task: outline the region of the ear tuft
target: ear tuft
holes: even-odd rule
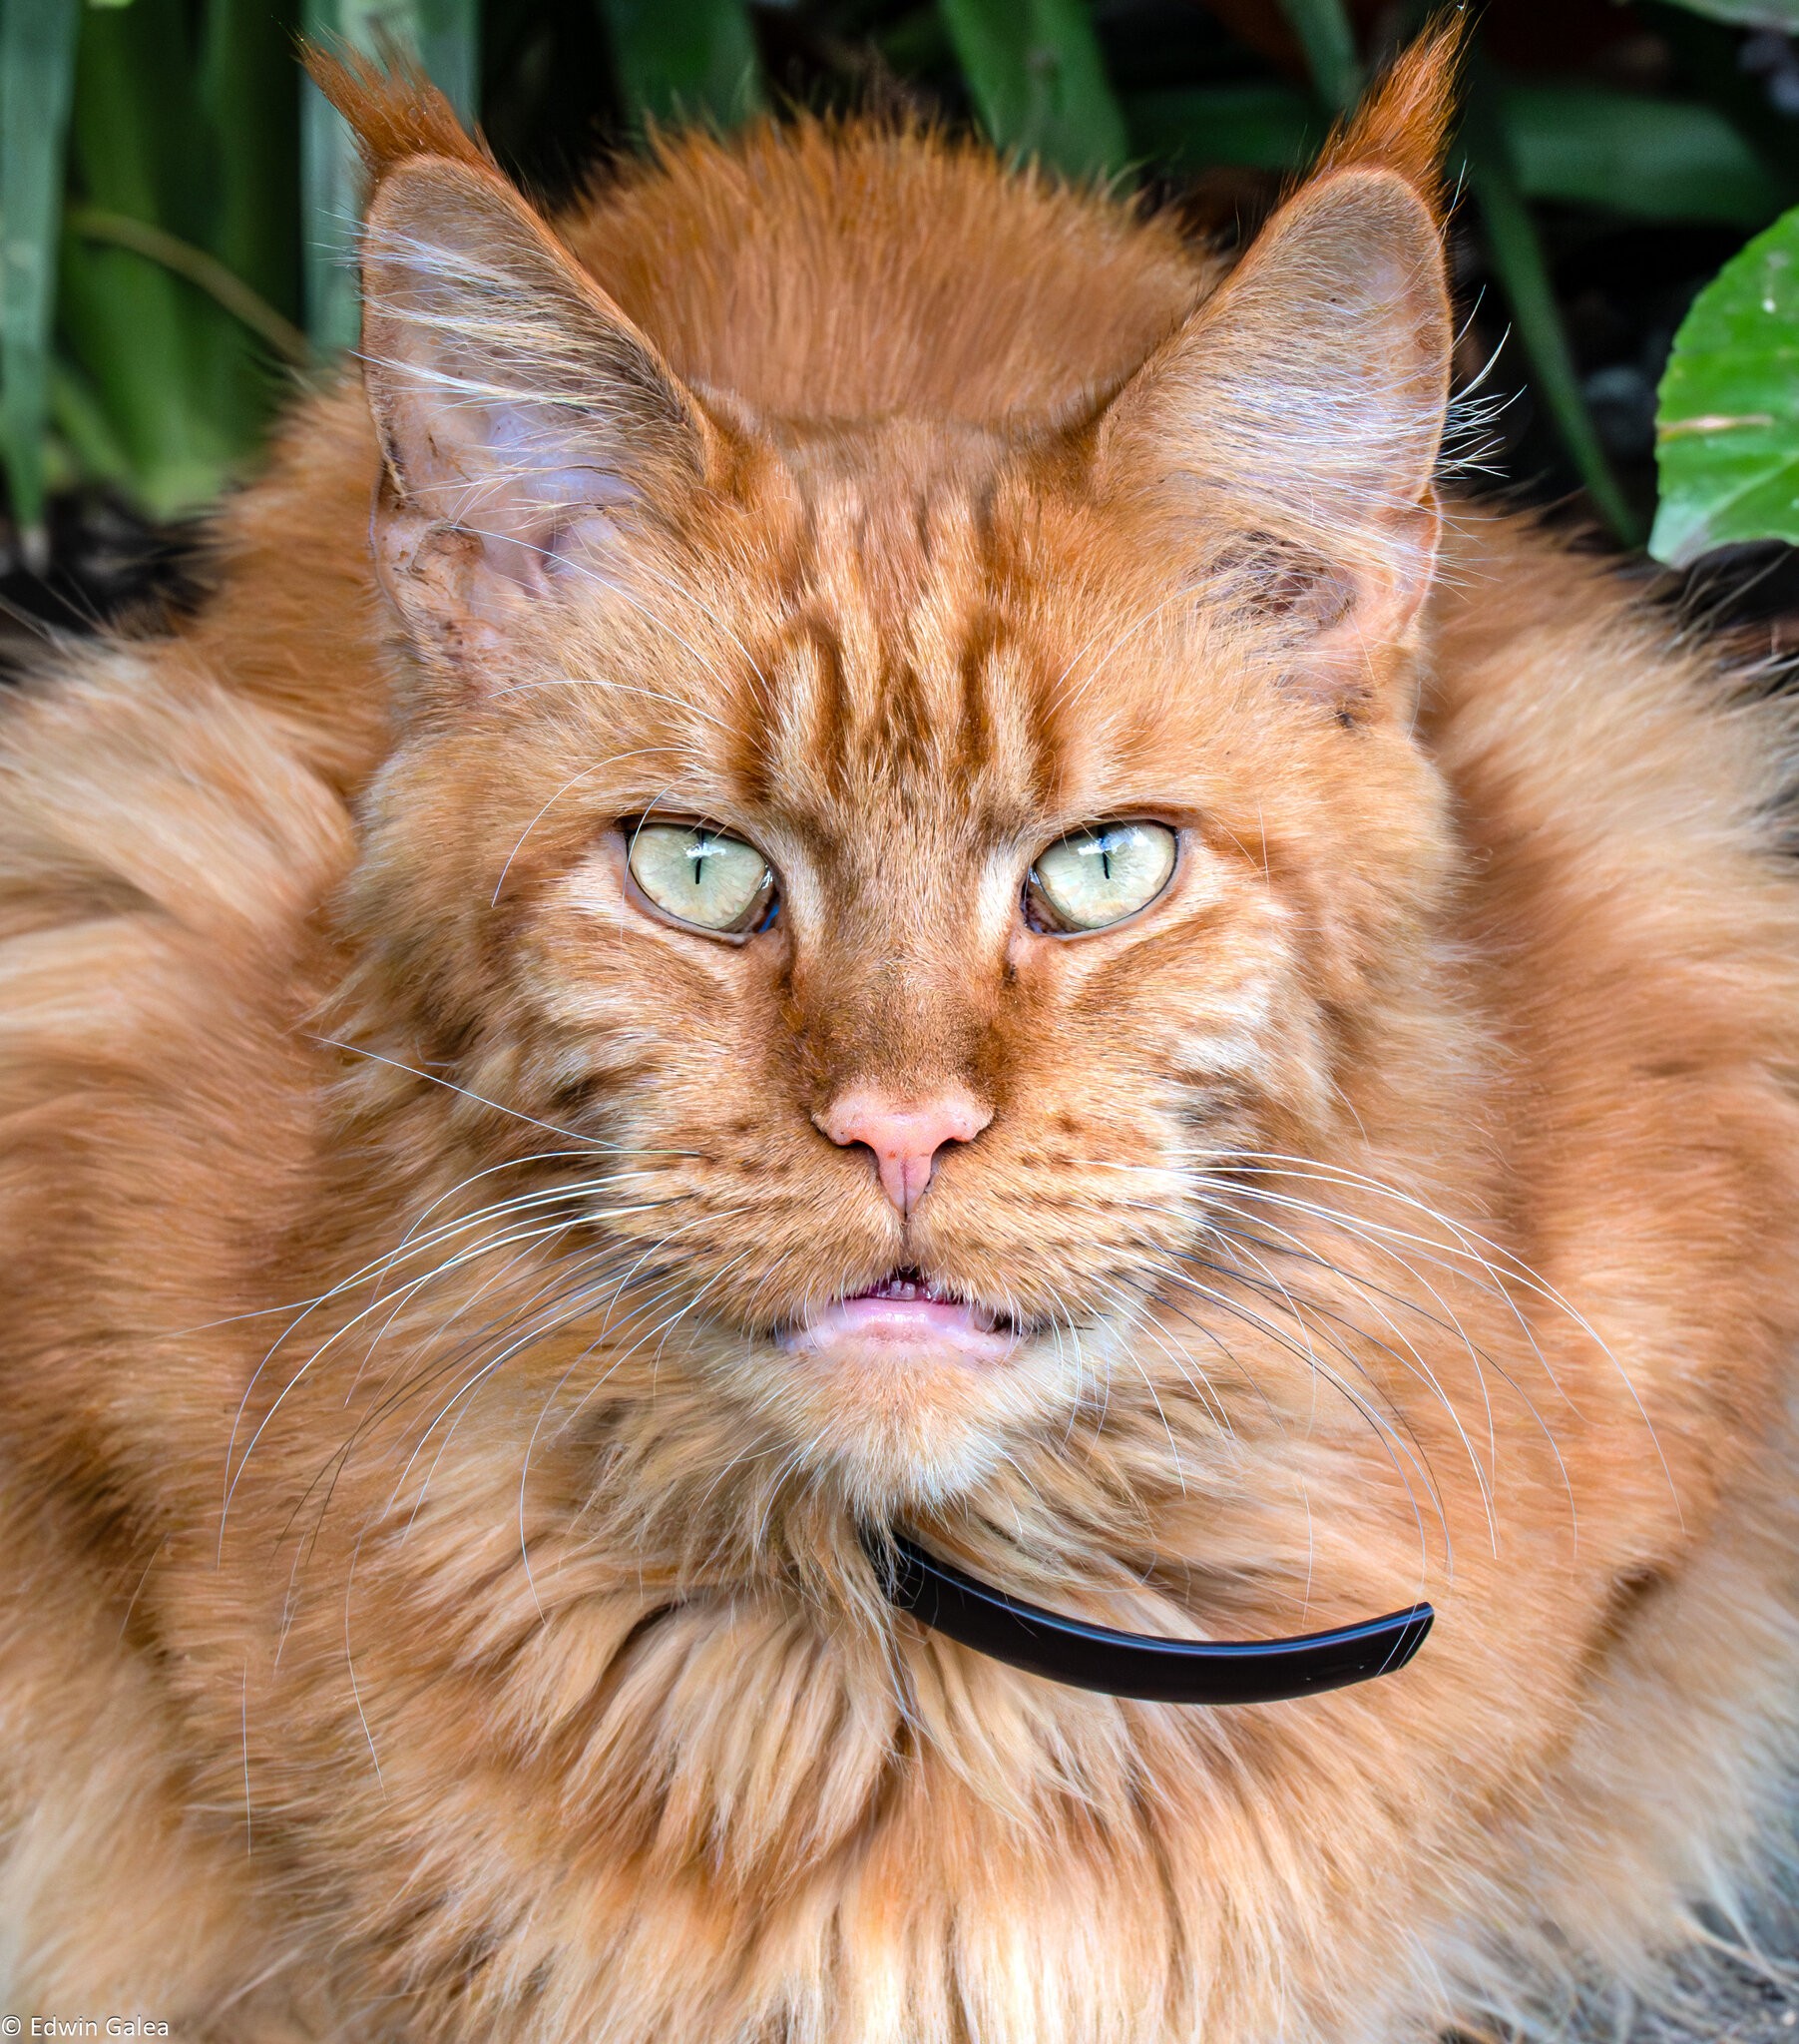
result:
[[[1231,273],[1120,390],[1094,431],[1092,453],[1100,495],[1146,509],[1189,574],[1203,557],[1216,600],[1272,626],[1297,679],[1340,706],[1370,698],[1370,677],[1402,660],[1433,575],[1442,519],[1434,483],[1449,395],[1453,326],[1436,197],[1439,152],[1451,105],[1460,30],[1439,29],[1402,60],[1328,152],[1320,168],[1274,215]]]
[[[302,45],[305,66],[317,87],[350,127],[371,181],[413,157],[430,156],[476,166],[492,166],[491,154],[464,130],[449,102],[415,62],[396,47],[384,52],[384,66],[350,47],[333,52],[310,44]]]
[[[1444,210],[1442,171],[1448,135],[1455,112],[1469,22],[1461,9],[1440,17],[1400,55],[1325,146],[1313,175],[1351,167],[1388,170],[1398,175],[1422,198],[1440,223]]]

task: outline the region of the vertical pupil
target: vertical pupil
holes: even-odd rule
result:
[[[702,883],[702,867],[710,849],[710,839],[704,831],[695,829],[690,854],[690,866],[692,882],[697,889]]]

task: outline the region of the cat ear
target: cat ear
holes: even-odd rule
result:
[[[1438,219],[1425,194],[1447,92],[1454,48],[1424,53],[1349,131],[1325,169],[1276,214],[1228,279],[1138,371],[1102,418],[1096,452],[1103,489],[1151,502],[1198,547],[1223,596],[1275,619],[1291,647],[1291,673],[1338,704],[1376,694],[1430,587],[1441,525],[1433,477],[1443,437],[1450,385],[1451,316]],[[1393,95],[1404,87],[1418,100],[1418,70],[1434,62],[1426,111],[1408,128],[1393,121]],[[1435,123],[1428,145],[1415,134],[1420,120]]]
[[[368,209],[363,249],[365,382],[385,461],[372,534],[380,577],[420,649],[458,664],[500,652],[522,606],[619,555],[635,519],[673,510],[705,476],[711,427],[651,342],[574,262],[509,184],[468,146],[472,161],[413,155],[380,179]]]

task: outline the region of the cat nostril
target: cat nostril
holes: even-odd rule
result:
[[[831,1142],[844,1148],[863,1146],[874,1154],[881,1188],[903,1219],[908,1219],[930,1183],[938,1154],[949,1145],[971,1141],[992,1121],[992,1111],[961,1086],[952,1086],[924,1099],[899,1100],[876,1089],[853,1087],[838,1096],[814,1121]]]

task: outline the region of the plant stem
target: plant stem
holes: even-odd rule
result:
[[[215,256],[154,225],[101,209],[83,206],[68,210],[68,230],[84,239],[131,250],[196,286],[267,344],[277,356],[296,367],[308,367],[314,356],[306,335]]]
[[[1592,502],[1616,539],[1630,547],[1642,544],[1642,528],[1611,468],[1585,402],[1536,226],[1519,188],[1490,78],[1477,66],[1471,67],[1470,88],[1462,135],[1466,150],[1469,183],[1480,208],[1492,259],[1532,366],[1533,379]]]

